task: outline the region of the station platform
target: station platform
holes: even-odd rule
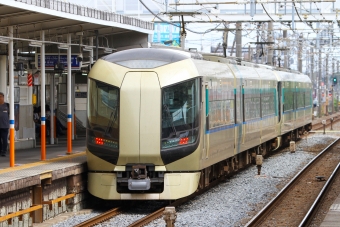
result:
[[[321,227],[336,227],[340,226],[340,195],[339,195],[330,208],[326,216],[320,226]]]
[[[46,160],[41,162],[41,145],[34,148],[18,150],[15,151],[15,167],[10,167],[9,160],[9,154],[7,153],[6,157],[0,156],[0,194],[8,192],[8,191],[17,190],[23,187],[28,187],[35,184],[41,180],[41,175],[50,172],[52,180],[67,176],[69,174],[76,174],[83,170],[86,166],[85,141],[86,137],[78,137],[77,139],[72,141],[72,153],[67,155],[67,142],[66,138],[60,138],[58,144],[51,145],[47,144],[46,147]],[[60,170],[62,173],[60,176]]]
[[[41,147],[42,146],[38,145],[34,148],[22,149],[15,150],[15,166],[21,166],[25,164],[37,162],[41,161]],[[58,138],[58,144],[49,145],[51,144],[46,144],[46,160],[49,160],[63,156],[65,156],[67,151],[67,142],[66,138]],[[86,137],[82,136],[72,141],[72,153],[85,152],[85,141]],[[4,169],[10,167],[9,160],[9,154],[7,151],[6,157],[0,156],[0,181],[1,179],[1,169]]]

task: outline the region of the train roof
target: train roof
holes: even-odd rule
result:
[[[180,61],[191,58],[191,54],[182,51],[169,49],[163,49],[141,48],[137,48],[135,49],[131,49],[118,52],[102,57],[102,61],[103,60],[123,66],[129,68],[154,68],[168,64]]]
[[[284,71],[275,71],[275,72],[278,76],[278,80],[281,81],[293,81],[298,82],[311,83],[309,76],[301,73],[298,74]]]

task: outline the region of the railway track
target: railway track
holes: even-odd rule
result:
[[[100,223],[104,221],[108,220],[121,213],[122,212],[122,208],[118,207],[110,210],[102,214],[96,216],[79,224],[73,227],[90,227]]]
[[[77,225],[75,226],[78,227],[93,226],[100,223],[110,219],[117,215],[125,212],[123,211],[129,208],[115,208],[95,217],[92,218],[84,222]],[[165,207],[162,207],[154,212],[129,225],[129,227],[139,227],[144,226],[153,221],[161,217],[163,214]],[[181,199],[177,200],[169,205],[167,206],[171,206],[176,207],[188,201],[194,197],[204,192],[217,185],[221,180],[225,180],[225,177],[221,177],[223,178],[218,179],[213,182],[211,182],[209,186],[200,191],[199,191],[192,195],[188,197]],[[313,129],[314,131],[318,130],[323,129],[323,126],[320,122],[320,124],[313,125]],[[339,122],[340,118],[335,118],[333,122],[333,125],[337,120]],[[330,126],[330,122],[329,120],[325,123],[327,123],[326,127]],[[333,146],[334,146],[335,142],[328,147],[329,148]],[[255,225],[251,225],[253,224],[249,223],[249,226],[257,226]],[[326,152],[327,148],[326,149],[321,153]]]
[[[129,227],[141,227],[161,217],[162,216],[165,209],[165,207],[176,207],[181,205],[185,203],[196,196],[200,195],[201,194],[214,187],[222,181],[225,181],[226,178],[223,176],[211,182],[210,182],[209,186],[206,187],[185,198],[179,199],[166,206],[161,208],[150,214],[145,216],[142,218],[129,225]],[[108,220],[121,213],[124,213],[125,210],[129,210],[129,208],[127,207],[118,207],[96,216],[75,226],[76,227],[88,227],[93,226]]]
[[[327,179],[331,178],[333,171],[339,163],[340,157],[339,151],[340,147],[340,139],[338,139],[327,147],[317,156],[288,183],[265,207],[245,225],[249,227],[258,226],[299,226],[307,214],[312,215],[314,211],[309,211],[314,203],[317,207],[318,202],[314,202],[319,196],[319,192],[322,191]]]
[[[331,125],[336,123],[340,121],[340,117],[338,116],[334,117],[333,116],[333,121],[332,121],[329,119],[328,119],[324,122],[326,122],[326,127],[331,127],[332,129],[332,126]],[[321,121],[313,125],[312,126],[312,133],[316,131],[317,130],[319,131],[323,129],[323,125]]]
[[[335,180],[339,179],[340,173],[340,163],[339,163],[327,181],[319,194],[311,207],[300,224],[299,227],[311,226],[311,224],[315,218],[315,217],[319,216],[316,214],[322,215],[319,208],[320,208],[322,204],[327,202],[327,197],[329,194],[331,190],[335,190],[340,186],[335,184]],[[315,225],[312,226],[317,226],[314,222]]]

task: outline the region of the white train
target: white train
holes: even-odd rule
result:
[[[208,185],[214,179],[222,175],[227,175],[252,163],[257,154],[265,155],[285,143],[295,139],[306,131],[311,130],[312,114],[312,85],[308,76],[242,62],[238,64],[224,58],[211,55],[204,56],[201,60],[192,58],[190,53],[181,51],[165,49],[142,48],[118,52],[107,56],[97,61],[89,73],[88,92],[87,155],[88,165],[88,190],[94,196],[109,200],[172,200],[187,196]]]

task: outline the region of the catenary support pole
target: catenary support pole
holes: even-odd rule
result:
[[[42,44],[40,51],[41,51],[41,70],[40,68],[41,74],[41,86],[40,90],[41,104],[41,160],[45,160],[46,158],[46,117],[45,108],[46,104],[45,91],[45,78],[46,80],[45,73],[45,42],[44,44],[45,36],[45,31],[41,31],[40,33]]]
[[[299,41],[298,39],[299,44],[298,59],[298,70],[301,74],[302,72],[302,48],[303,40],[303,36],[302,32],[299,36]]]
[[[67,42],[69,45],[67,51],[67,154],[71,154],[72,152],[72,105],[72,80],[71,75],[72,77],[71,69],[72,65],[71,64],[71,34],[67,34]]]
[[[242,24],[241,22],[237,22],[236,25],[236,57],[240,59],[241,57],[242,59]]]
[[[14,66],[13,45],[13,26],[9,26],[8,28],[8,32],[9,40],[8,45],[9,73],[9,82],[10,102],[9,100],[10,108],[10,119],[9,117],[10,125],[10,133],[9,131],[10,137],[10,167],[14,167],[15,165],[15,143],[14,138],[15,133],[14,128],[15,124],[14,115]]]
[[[268,32],[267,34],[268,42],[273,42],[274,38],[273,40],[273,22],[268,22]],[[268,56],[267,61],[268,65],[273,65],[273,50],[272,48],[274,45],[269,44],[268,49]]]
[[[321,110],[322,108],[321,109],[322,104],[321,106],[322,101],[321,98],[322,88],[321,84],[322,86],[322,56],[321,51],[322,51],[320,47],[319,48],[319,63],[318,61],[319,67],[318,66],[319,70],[319,76],[318,80],[319,84],[318,101],[319,105],[318,112],[318,116],[321,117]]]

